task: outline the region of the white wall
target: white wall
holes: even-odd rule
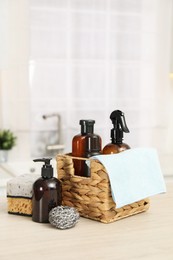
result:
[[[63,121],[64,139],[68,153],[71,148],[71,139],[79,130],[78,119],[90,117],[96,119],[96,130],[102,137],[104,145],[108,142],[111,125],[109,117],[111,111],[118,108],[124,110],[131,133],[124,138],[132,147],[141,146],[155,146],[165,167],[165,163],[173,152],[169,147],[168,133],[169,121],[168,115],[169,107],[167,100],[172,98],[172,93],[170,92],[169,77],[170,6],[171,1],[139,0],[126,0],[78,1],[74,0],[68,1],[38,1],[32,0],[30,4],[31,22],[31,55],[30,59],[31,91],[32,137],[33,143],[32,150],[36,155],[44,149],[44,141],[49,142],[50,133],[55,134],[57,122],[50,119],[46,123],[42,118],[42,114],[47,113],[58,112],[62,115]]]
[[[170,12],[170,0],[165,1],[159,0],[91,0],[87,1],[67,0],[29,0],[1,0],[0,5],[0,16],[5,22],[0,24],[0,31],[4,38],[2,52],[4,57],[0,64],[0,97],[1,101],[0,120],[0,127],[13,129],[18,137],[17,145],[10,154],[10,160],[20,160],[33,156],[38,156],[44,153],[46,143],[54,142],[56,138],[57,124],[56,118],[43,120],[41,115],[51,113],[60,113],[62,117],[63,136],[67,151],[71,150],[71,140],[74,134],[79,132],[78,120],[82,118],[94,118],[96,122],[96,132],[102,136],[104,145],[108,142],[111,125],[109,118],[110,112],[115,109],[121,109],[125,112],[128,125],[132,132],[124,138],[132,147],[141,146],[153,146],[157,148],[163,165],[167,172],[172,173],[172,164],[170,159],[173,153],[170,143],[172,139],[172,120],[169,113],[172,101],[172,96],[168,76],[169,72]]]
[[[1,79],[0,77],[1,111],[1,128],[9,128],[18,136],[17,145],[9,154],[9,159],[14,160],[21,160],[30,157],[30,144],[29,140],[30,136],[30,94],[28,76],[29,44],[29,9],[27,0],[19,1],[21,0],[2,0],[0,3],[0,11],[3,15],[3,19],[0,24],[5,37],[5,43],[3,43],[3,47],[0,51],[5,57],[0,67],[1,71],[0,70]]]

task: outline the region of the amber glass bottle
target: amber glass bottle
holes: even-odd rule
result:
[[[81,133],[73,137],[72,144],[72,156],[77,157],[81,157],[86,158],[87,154],[86,153],[86,138],[88,135],[92,136],[96,136],[98,135],[94,134],[94,127],[95,121],[93,120],[80,120],[79,123],[81,126]],[[75,171],[75,175],[82,176],[86,176],[85,172],[84,168],[85,170],[84,164],[85,166],[85,160],[83,160],[73,159],[74,167]],[[100,138],[100,142],[101,142],[101,138],[99,137]],[[101,146],[101,143],[100,144]]]
[[[129,145],[124,143],[120,144],[116,144],[111,143],[107,144],[103,149],[103,152],[101,153],[106,154],[113,154],[118,153],[124,151],[131,148],[130,147]]]
[[[35,222],[44,223],[48,223],[49,221],[49,213],[51,209],[57,206],[61,205],[62,199],[62,195],[61,184],[59,180],[57,178],[53,177],[53,169],[50,163],[51,158],[45,158],[41,159],[38,159],[34,160],[35,162],[40,161],[45,163],[45,164],[42,168],[42,177],[36,180],[33,186],[32,208],[32,220]]]
[[[130,149],[130,146],[128,144],[124,143],[123,142],[123,134],[124,132],[128,134],[129,130],[126,124],[125,117],[123,112],[119,110],[116,110],[111,113],[110,118],[112,121],[114,127],[111,130],[111,143],[108,144],[103,148],[102,153],[105,154],[113,154],[117,153]]]

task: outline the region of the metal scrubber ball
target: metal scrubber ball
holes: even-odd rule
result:
[[[75,208],[67,206],[58,206],[54,208],[49,212],[49,222],[54,226],[59,229],[67,229],[73,227],[78,221],[79,217],[80,217],[78,212]]]

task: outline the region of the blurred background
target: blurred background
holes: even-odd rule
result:
[[[113,110],[120,109],[125,113],[127,124],[130,130],[130,134],[126,134],[124,141],[132,147],[153,147],[157,149],[164,175],[173,176],[173,0],[0,0],[0,129],[10,129],[17,137],[17,144],[9,153],[9,161],[22,161],[59,152],[70,152],[72,137],[80,132],[79,119],[96,119],[95,132],[101,136],[105,146],[110,140],[110,130],[112,126],[109,117]]]

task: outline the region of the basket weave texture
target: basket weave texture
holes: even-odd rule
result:
[[[71,206],[76,208],[79,212],[81,216],[95,220],[105,223],[109,223],[132,215],[146,211],[149,207],[149,199],[145,199],[125,206],[117,209],[116,205],[111,196],[110,183],[108,175],[105,168],[99,161],[92,159],[90,161],[91,173],[91,177],[87,177],[75,176],[74,174],[73,159],[80,160],[87,160],[83,158],[72,157],[69,155],[57,155],[56,159],[57,163],[58,177],[62,184],[62,193],[63,205]]]

